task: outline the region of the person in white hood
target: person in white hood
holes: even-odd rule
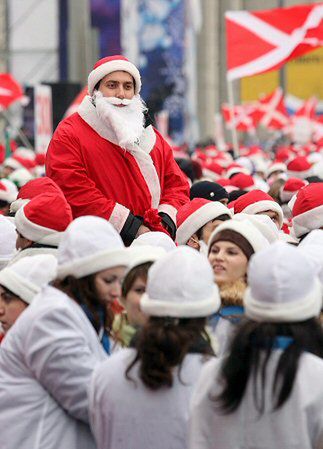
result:
[[[128,254],[119,235],[112,225],[102,218],[85,216],[75,220],[69,225],[60,242],[58,252],[58,289],[48,285],[44,287],[31,304],[20,316],[5,337],[0,349],[0,424],[1,434],[0,447],[7,449],[95,449],[95,444],[89,428],[88,401],[87,390],[93,369],[107,357],[99,339],[98,332],[102,334],[102,342],[105,349],[107,341],[104,326],[105,296],[109,294],[111,284],[119,283],[127,264]],[[90,292],[84,288],[86,278],[91,277],[94,287]]]
[[[55,256],[43,254],[32,257],[28,256],[6,267],[0,271],[0,324],[5,334],[13,325],[24,310],[29,306],[40,291],[43,286],[47,284],[55,278],[57,273],[57,261]]]
[[[218,310],[220,303],[218,289],[213,282],[212,270],[205,257],[189,247],[181,247],[167,254],[154,263],[148,273],[147,291],[140,299],[141,309],[149,318],[139,334],[132,348],[120,350],[95,370],[90,387],[90,408],[91,424],[98,449],[167,449],[187,449],[188,415],[188,405],[193,388],[203,364],[208,357],[214,355],[208,337],[205,332],[206,317]]]
[[[318,320],[322,302],[322,288],[314,267],[296,247],[278,241],[252,257],[248,273],[249,286],[244,297],[246,321],[241,324],[233,340],[227,357],[207,363],[202,371],[191,402],[190,438],[189,449],[266,449],[271,448],[294,449],[321,449],[323,445],[323,332]]]

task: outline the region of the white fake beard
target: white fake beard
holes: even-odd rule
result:
[[[139,95],[135,95],[131,100],[125,99],[119,99],[115,97],[104,97],[100,91],[95,91],[93,100],[96,107],[97,115],[102,121],[104,123],[114,131],[117,141],[116,143],[121,147],[125,149],[133,149],[136,142],[137,144],[144,130],[144,122],[145,124],[144,111],[147,109],[143,101]],[[121,104],[125,105],[122,107],[117,107]]]

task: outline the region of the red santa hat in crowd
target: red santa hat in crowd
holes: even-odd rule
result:
[[[18,190],[15,184],[11,181],[7,179],[1,179],[0,184],[0,200],[9,203],[11,203],[17,198]]]
[[[273,173],[278,172],[282,172],[286,173],[287,168],[285,164],[281,162],[275,161],[277,162],[274,162],[267,168],[266,173],[266,178],[269,178]]]
[[[241,190],[249,191],[254,189],[257,188],[254,178],[250,175],[248,175],[244,173],[239,173],[233,176],[232,176],[230,180],[231,184]]]
[[[280,191],[279,196],[282,203],[288,203],[292,198],[301,188],[305,187],[308,183],[307,181],[297,178],[289,178],[286,182],[280,189]]]
[[[250,174],[250,171],[246,168],[236,163],[231,163],[227,168],[226,176],[227,178],[231,178],[234,175],[240,173]]]
[[[121,55],[113,55],[101,59],[97,61],[89,75],[88,80],[88,91],[90,95],[93,95],[94,89],[97,83],[101,80],[107,75],[113,72],[118,71],[124,71],[130,74],[134,78],[135,84],[135,94],[139,93],[141,89],[141,77],[139,72],[136,66],[130,62],[127,58]]]
[[[201,198],[195,198],[187,203],[178,210],[177,217],[177,227],[176,240],[178,244],[182,245],[186,244],[190,237],[211,220],[213,220],[222,215],[227,215],[232,218],[232,213],[226,206],[219,202],[215,201],[211,201]]]
[[[62,235],[69,224],[73,220],[71,208],[63,195],[55,193],[44,193],[35,197],[28,203],[22,206],[17,212],[15,216],[15,223],[17,231],[25,238],[38,243],[54,246],[58,246]]]
[[[304,179],[307,177],[312,175],[312,165],[305,156],[298,156],[293,159],[287,164],[287,173],[289,177],[295,177],[299,178]]]
[[[16,213],[18,209],[28,202],[33,198],[43,193],[50,193],[59,194],[64,197],[63,193],[59,187],[51,178],[47,177],[42,177],[31,180],[27,183],[21,188],[19,192],[16,200],[11,203],[10,210],[11,213]]]
[[[258,214],[267,211],[273,211],[278,214],[279,222],[280,227],[282,227],[283,221],[283,213],[282,209],[278,203],[274,201],[272,197],[263,191],[259,190],[253,190],[239,197],[234,203],[234,213]]]
[[[290,148],[289,147],[281,146],[280,148],[279,146],[276,152],[276,161],[279,162],[285,162],[291,158],[292,152]]]
[[[208,177],[213,180],[217,180],[222,174],[224,169],[223,168],[223,167],[216,162],[212,160],[208,160],[202,163],[202,172],[204,177]]]
[[[302,188],[297,195],[292,208],[292,225],[295,234],[298,238],[309,233],[311,230],[323,228],[323,183],[312,183]]]

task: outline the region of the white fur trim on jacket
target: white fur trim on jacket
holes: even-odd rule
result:
[[[262,200],[249,205],[241,212],[248,214],[255,214],[263,212],[270,210],[276,212],[278,212],[277,213],[279,217],[279,222],[280,228],[282,227],[283,223],[283,212],[279,204],[274,201],[268,200]]]
[[[130,212],[129,209],[122,205],[118,203],[117,202],[109,218],[109,222],[113,225],[116,230],[120,233],[128,217]]]
[[[121,60],[113,60],[100,65],[100,66],[91,71],[88,77],[88,91],[91,96],[97,83],[107,75],[113,72],[118,71],[124,71],[132,75],[135,81],[135,94],[139,93],[141,89],[141,78],[140,73],[134,64],[129,61]]]
[[[296,237],[301,237],[302,235],[306,234],[315,229],[320,229],[323,225],[323,204],[317,207],[296,216],[292,218],[292,226]]]
[[[172,317],[183,318],[206,317],[214,313],[220,308],[220,301],[218,288],[214,285],[214,293],[208,298],[198,301],[181,303],[174,301],[163,301],[150,298],[146,292],[140,299],[140,309],[146,314],[150,316]]]
[[[171,218],[175,225],[176,225],[176,223],[177,209],[171,205],[167,204],[160,204],[158,208],[158,212],[161,212],[166,214]]]
[[[24,212],[24,207],[21,207],[17,212],[15,216],[15,224],[18,232],[25,238],[37,243],[50,245],[53,246],[58,246],[63,232],[59,232],[49,228],[47,228],[31,222],[26,216]]]
[[[316,279],[311,292],[303,298],[297,301],[280,303],[259,301],[252,297],[250,287],[247,288],[244,295],[245,315],[249,318],[255,321],[276,322],[292,322],[303,321],[318,316],[320,312],[322,304],[322,288],[318,279]]]
[[[134,157],[146,183],[152,198],[151,207],[157,209],[159,204],[161,193],[159,178],[153,162],[149,154],[153,148],[156,142],[156,133],[151,125],[144,129],[144,131],[138,144],[135,144],[135,148],[126,150]],[[118,145],[116,137],[113,131],[103,123],[98,116],[89,96],[86,96],[79,107],[78,112],[82,119],[103,138],[111,142],[116,145]]]

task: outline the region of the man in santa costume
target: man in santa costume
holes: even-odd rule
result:
[[[120,234],[127,246],[134,238],[145,232],[165,230],[174,238],[176,231],[176,215],[178,208],[189,200],[189,187],[187,181],[174,160],[172,149],[158,132],[150,125],[145,127],[145,117],[146,107],[139,94],[141,86],[140,74],[137,68],[123,56],[118,55],[100,59],[95,65],[88,78],[88,94],[84,99],[77,112],[62,121],[55,131],[47,153],[46,170],[48,175],[61,187],[72,209],[74,218],[84,215],[96,215],[108,219]]]

